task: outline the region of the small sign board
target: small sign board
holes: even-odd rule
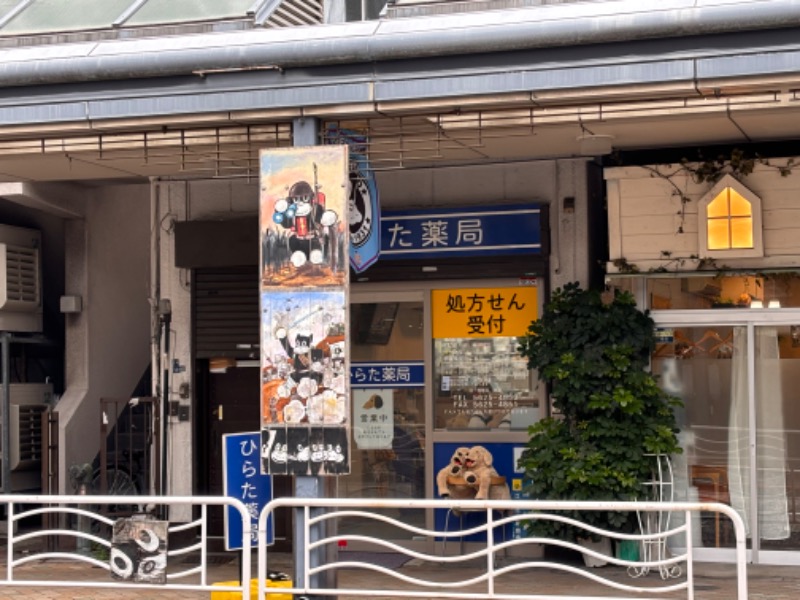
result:
[[[439,289],[432,291],[433,337],[437,339],[448,338],[471,338],[516,337],[525,335],[532,321],[538,319],[538,289],[533,287]]]
[[[657,343],[664,344],[674,343],[674,328],[656,328],[654,332],[654,336]]]
[[[393,396],[394,390],[390,388],[384,389],[375,388],[371,389],[353,389],[353,423],[354,439],[359,450],[391,449],[394,436],[394,415]]]
[[[380,259],[427,259],[438,257],[501,256],[510,255],[541,255],[541,208],[538,204],[496,205],[488,202],[486,207],[420,209],[404,211],[383,211],[380,217],[381,226]]]
[[[351,387],[364,389],[372,388],[424,387],[424,362],[352,362],[350,369],[350,377]]]
[[[253,535],[251,545],[256,545],[258,521],[261,511],[272,498],[271,476],[260,473],[260,435],[258,431],[250,433],[228,434],[223,436],[223,490],[225,495],[240,500],[248,507]],[[226,506],[224,516],[225,550],[237,550],[243,548],[242,529],[242,520],[239,511],[230,506]],[[267,523],[267,544],[274,543],[274,528],[271,514]]]

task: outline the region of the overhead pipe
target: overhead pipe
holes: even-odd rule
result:
[[[565,4],[409,19],[371,21],[319,26],[127,40],[118,40],[59,45],[57,54],[50,48],[12,48],[0,51],[0,86],[7,87],[85,81],[187,75],[201,67],[206,70],[238,70],[276,65],[282,69],[314,65],[330,65],[545,48],[783,28],[800,27],[800,0],[663,0],[658,2],[638,0],[622,0],[605,2]]]

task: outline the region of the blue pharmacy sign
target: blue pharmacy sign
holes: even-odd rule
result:
[[[259,458],[260,436],[258,432],[223,435],[223,480],[224,494],[242,501],[248,507],[253,535],[251,543],[254,547],[257,540],[256,534],[260,512],[272,498],[271,476],[261,474]],[[224,510],[225,550],[236,550],[243,548],[242,529],[242,521],[239,511],[229,506]],[[267,544],[272,544],[274,540],[273,521],[270,515],[267,524]]]
[[[383,388],[416,387],[424,386],[424,362],[387,362],[383,363],[371,362],[353,362],[350,367],[351,381],[351,386],[358,388]]]
[[[381,217],[381,259],[392,259],[447,258],[496,255],[541,254],[541,210],[539,205],[532,204],[497,205],[456,209],[436,209],[401,211],[384,211]]]

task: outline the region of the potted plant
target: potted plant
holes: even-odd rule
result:
[[[544,418],[529,428],[529,439],[518,464],[525,470],[525,490],[533,499],[627,501],[647,497],[643,483],[651,479],[655,455],[671,455],[680,452],[674,410],[681,403],[660,389],[656,379],[647,369],[655,342],[653,321],[646,312],[639,311],[631,293],[583,290],[574,282],[554,292],[540,319],[531,324],[525,337],[520,338],[519,352],[528,359],[528,367],[537,370],[539,379],[549,384],[554,416]],[[570,515],[586,523],[613,531],[634,532],[637,524],[636,513],[588,511]],[[575,541],[579,531],[562,523],[531,520],[527,533]]]

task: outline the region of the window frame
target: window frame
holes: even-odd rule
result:
[[[700,255],[704,257],[715,258],[739,258],[764,257],[763,244],[763,235],[761,198],[730,174],[726,174],[723,178],[718,181],[701,199],[698,204],[698,239]],[[716,199],[716,197],[727,188],[732,188],[749,202],[751,206],[753,248],[734,248],[715,250],[710,249],[708,243],[708,215],[707,211],[708,205]]]

